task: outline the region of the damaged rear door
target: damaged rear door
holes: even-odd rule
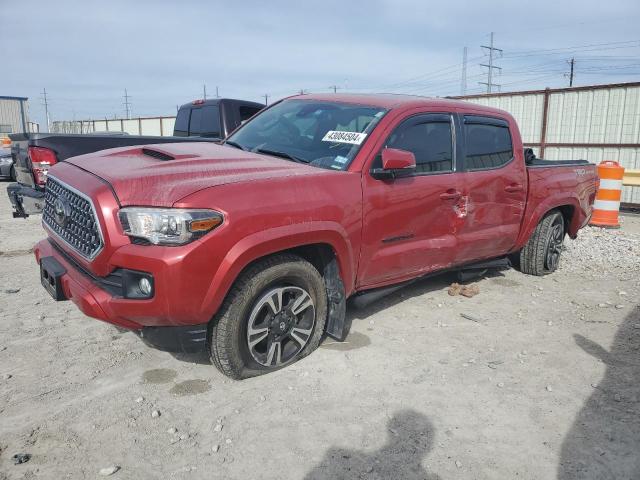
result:
[[[459,213],[461,222],[457,231],[458,247],[456,254],[456,263],[461,263],[505,255],[514,245],[518,237],[526,203],[527,187],[526,167],[520,148],[514,149],[514,145],[521,145],[518,130],[501,118],[465,114],[459,116],[461,134],[458,139],[462,146],[462,152],[460,180],[464,196],[464,207]]]

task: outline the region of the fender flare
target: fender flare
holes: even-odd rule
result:
[[[346,291],[351,292],[355,283],[354,253],[346,232],[342,226],[334,222],[309,222],[292,225],[286,225],[254,233],[244,238],[234,245],[225,256],[214,276],[202,304],[202,310],[209,313],[210,318],[218,311],[233,284],[244,269],[253,262],[269,255],[307,245],[318,244],[327,244],[332,247],[335,254]]]
[[[572,194],[568,197],[566,193],[559,193],[550,197],[545,198],[541,203],[539,203],[531,213],[525,213],[525,217],[516,245],[516,249],[522,248],[527,242],[533,233],[536,227],[544,216],[552,210],[568,206],[573,208],[574,212],[571,221],[568,226],[568,233],[573,239],[581,226],[579,221],[580,217],[581,207],[579,199],[576,194]]]

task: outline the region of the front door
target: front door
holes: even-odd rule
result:
[[[416,170],[412,174],[389,180],[374,179],[369,173],[370,169],[381,167],[381,156],[379,152],[363,176],[364,207],[363,212],[363,238],[358,276],[358,287],[376,287],[411,278],[431,271],[448,267],[454,262],[457,243],[455,233],[458,220],[456,212],[462,197],[457,173],[455,173],[454,124],[452,114],[420,114],[405,120],[395,127],[387,139],[383,148],[395,148],[412,152],[416,159]]]

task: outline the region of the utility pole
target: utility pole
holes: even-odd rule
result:
[[[467,86],[467,48],[466,45],[463,49],[462,75],[461,78],[461,95],[465,95],[466,94]]]
[[[502,55],[502,50],[494,47],[494,32],[491,32],[490,37],[490,45],[488,46],[481,45],[481,48],[487,49],[489,52],[489,64],[479,64],[482,66],[487,67],[487,82],[478,82],[479,84],[486,85],[487,89],[487,93],[491,93],[494,87],[498,87],[499,90],[500,85],[493,83],[493,69],[500,71],[503,69],[494,65],[495,56],[494,52],[498,52]]]
[[[267,94],[264,94],[265,104],[266,105],[268,105],[268,98],[271,96]]]
[[[48,102],[46,88],[43,88],[43,93],[42,91],[43,97],[43,102],[45,109],[45,113],[47,125],[47,132],[50,132],[50,119],[48,109]]]
[[[334,93],[337,93],[337,89],[340,88],[340,87],[334,84],[335,85],[332,85],[327,88],[332,89],[333,89]]]
[[[207,98],[206,88],[206,84],[203,84],[203,99],[206,100]]]
[[[571,58],[570,62],[569,60],[568,62],[570,66],[570,72],[568,75],[564,75],[569,77],[569,87],[573,87],[574,73],[575,58]]]
[[[220,98],[219,94],[219,90],[217,85],[216,87],[216,98]]]
[[[125,101],[124,101],[123,105],[124,103],[126,114],[126,118],[129,119],[130,119],[130,108],[131,104],[128,100],[132,97],[128,95],[126,87],[124,91],[125,92],[124,97],[123,97]]]

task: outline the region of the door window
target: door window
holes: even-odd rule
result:
[[[513,157],[513,151],[512,142],[507,122],[495,119],[484,119],[481,117],[465,116],[464,123],[464,131],[466,143],[465,169],[470,170],[477,170],[498,168],[510,162]]]
[[[190,108],[181,108],[178,112],[175,123],[174,130],[174,136],[188,136],[189,117],[191,110]]]
[[[240,106],[239,109],[240,119],[241,123],[243,123],[250,119],[250,118],[261,110],[261,108],[248,106]]]
[[[453,171],[453,151],[451,122],[448,115],[437,115],[442,118],[436,121],[426,118],[409,119],[396,128],[387,140],[385,147],[409,151],[414,154],[416,161],[416,174],[447,172]]]

